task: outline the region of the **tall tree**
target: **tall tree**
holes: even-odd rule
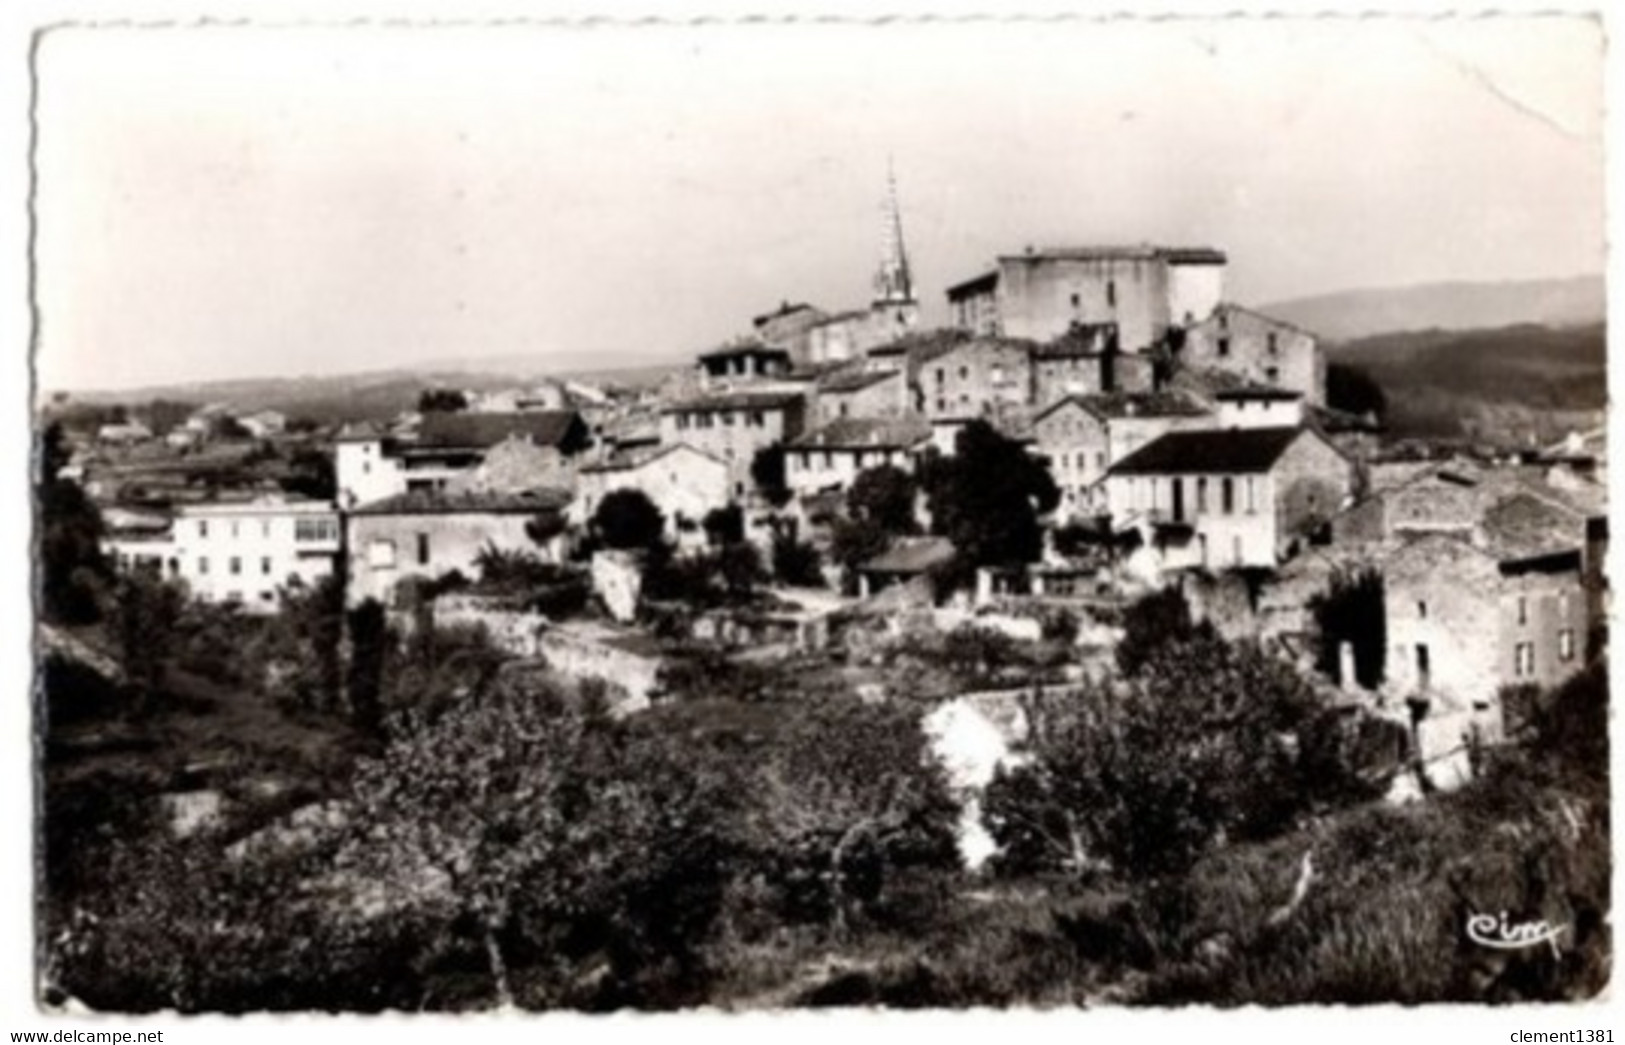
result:
[[[914,534],[919,529],[915,511],[917,484],[910,474],[894,466],[885,465],[863,470],[858,474],[847,494],[847,509],[853,519],[871,523],[892,535]]]
[[[1039,516],[1053,510],[1059,502],[1059,492],[1044,463],[1027,452],[1023,444],[1007,438],[980,419],[967,425],[957,436],[955,455],[930,461],[923,474],[934,531],[951,539],[961,560],[969,567],[1018,565],[1038,560],[1043,544]]]
[[[100,548],[104,530],[99,510],[77,483],[59,476],[70,458],[62,425],[53,422],[41,436],[35,494],[39,525],[40,584],[45,618],[55,623],[78,624],[94,622],[100,615],[99,600],[110,579],[110,568]]]

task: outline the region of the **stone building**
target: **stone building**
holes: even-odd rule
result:
[[[786,486],[800,498],[833,490],[844,492],[862,471],[887,464],[912,473],[918,454],[931,444],[930,426],[916,419],[847,418],[833,421],[792,441],[785,451]]]
[[[1502,541],[1476,542],[1456,534],[1433,533],[1402,541],[1377,563],[1383,578],[1388,651],[1385,666],[1385,688],[1431,714],[1470,712],[1487,742],[1500,738],[1503,711],[1498,698],[1502,687],[1516,685],[1556,686],[1583,666],[1590,621],[1579,552]]]
[[[896,418],[908,412],[911,404],[904,373],[900,370],[869,369],[862,368],[854,370],[843,369],[818,381],[816,414],[820,424],[845,418]]]
[[[1108,469],[1107,500],[1114,527],[1133,527],[1148,535],[1145,545],[1154,551],[1157,569],[1273,568],[1294,553],[1309,534],[1323,529],[1326,520],[1347,505],[1356,487],[1356,466],[1314,429],[1306,427],[1175,431],[1160,436]]]
[[[417,490],[359,506],[348,514],[345,523],[349,565],[347,600],[352,606],[370,598],[390,606],[400,583],[407,578],[430,580],[455,571],[472,580],[480,575],[478,562],[485,549],[530,554],[547,561],[561,561],[564,553],[562,536],[540,545],[526,527],[538,517],[563,517],[572,497],[567,491],[543,489],[511,494],[460,493],[432,490]]]
[[[920,390],[923,401],[922,411],[927,418],[967,419],[995,415],[1004,407],[1030,405],[1033,397],[1031,345],[998,338],[977,338],[952,346],[921,366],[919,373]]]
[[[335,475],[340,507],[346,509],[411,491],[444,490],[455,485],[477,485],[483,480],[471,477],[497,446],[508,444],[485,478],[500,485],[514,482],[516,458],[526,459],[522,470],[541,477],[540,483],[571,467],[574,460],[591,446],[591,434],[578,412],[571,410],[507,412],[426,412],[410,436],[386,433],[369,424],[345,428],[335,442]],[[529,444],[535,454],[514,448],[514,441]]]
[[[1201,370],[1217,370],[1237,375],[1247,382],[1299,392],[1311,405],[1325,404],[1326,360],[1316,337],[1300,327],[1227,302],[1212,310],[1210,315],[1185,328],[1176,340],[1179,365]]]
[[[950,287],[947,293],[954,324],[973,333],[1048,342],[1079,326],[1114,324],[1118,328],[1121,347],[1125,353],[1142,354],[1161,344],[1168,329],[1202,322],[1222,301],[1226,257],[1214,249],[1134,246],[1056,248],[999,257],[993,270]]]
[[[646,495],[664,514],[669,538],[680,541],[705,539],[700,526],[708,512],[727,506],[732,492],[728,465],[724,460],[687,444],[679,443],[636,449],[581,469],[577,480],[575,500],[571,503],[570,518],[578,527],[587,524],[605,496],[618,489],[635,489]]]
[[[1178,394],[1069,395],[1036,414],[1032,424],[1035,451],[1046,458],[1062,498],[1056,515],[1063,520],[1104,514],[1108,509],[1104,482],[1108,468],[1167,431],[1212,426],[1212,417],[1199,403]]]
[[[1041,409],[1068,396],[1150,391],[1157,385],[1153,358],[1148,355],[1125,355],[1120,351],[1115,324],[1098,324],[1074,328],[1055,340],[1032,347],[1033,405]]]
[[[798,393],[782,391],[739,391],[697,397],[670,404],[663,408],[660,421],[661,445],[686,444],[722,460],[728,467],[732,499],[742,500],[751,486],[751,464],[759,450],[795,439],[805,428],[806,398]]]

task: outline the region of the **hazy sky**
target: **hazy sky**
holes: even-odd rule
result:
[[[43,324],[39,377],[44,388],[121,388],[166,381],[372,369],[461,356],[590,354],[604,365],[678,357],[715,345],[785,298],[836,309],[865,303],[879,250],[886,158],[894,157],[909,249],[928,321],[944,320],[943,287],[1026,245],[1141,242],[1215,245],[1230,253],[1230,297],[1246,304],[1343,289],[1437,280],[1566,276],[1603,270],[1602,36],[1587,20],[1373,20],[660,28],[63,29],[48,35],[40,52],[37,267]]]

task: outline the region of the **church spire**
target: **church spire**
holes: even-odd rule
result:
[[[887,192],[883,208],[882,259],[875,280],[875,304],[912,304],[914,300],[912,280],[904,244],[895,175],[890,159],[888,159]]]

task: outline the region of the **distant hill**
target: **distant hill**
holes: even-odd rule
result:
[[[236,410],[272,409],[321,422],[386,420],[416,404],[422,390],[449,387],[482,392],[526,385],[545,375],[597,384],[611,384],[636,389],[653,386],[678,367],[671,365],[553,371],[524,368],[508,369],[502,365],[516,360],[471,360],[464,364],[330,376],[274,377],[166,384],[115,392],[72,392],[70,400],[82,403],[143,403],[158,399],[200,404],[222,403]]]
[[[1499,282],[1449,282],[1356,290],[1261,305],[1259,310],[1315,332],[1328,341],[1344,341],[1397,332],[1430,330],[1453,331],[1486,329],[1528,324],[1552,327],[1576,326],[1604,322],[1606,310],[1605,282],[1601,275],[1567,279]]]
[[[1328,346],[1328,362],[1354,365],[1374,378],[1387,396],[1389,429],[1395,435],[1480,435],[1501,442],[1523,444],[1555,437],[1594,421],[1607,406],[1605,326],[1600,323],[1559,328],[1525,324],[1494,329],[1455,331],[1437,329],[1387,334]]]

